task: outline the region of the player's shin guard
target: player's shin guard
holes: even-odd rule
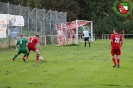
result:
[[[12,61],[14,61],[14,59],[19,55],[17,54],[13,57]]]
[[[120,59],[117,59],[117,63],[119,67],[120,65]]]
[[[85,46],[86,48],[86,44],[85,42]]]
[[[19,55],[17,54],[12,58],[14,59]]]
[[[36,61],[39,61],[39,58],[40,54],[36,54]]]
[[[116,61],[115,58],[112,58],[112,60],[114,64],[115,65],[116,65]]]
[[[29,54],[28,52],[27,55],[27,59],[29,55]]]
[[[89,46],[90,48],[90,44],[89,42]]]

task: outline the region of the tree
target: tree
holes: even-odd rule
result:
[[[47,0],[47,1],[42,3],[42,4],[44,7],[44,9],[48,9],[55,10],[62,12],[67,12],[68,20],[68,21],[72,21],[79,18],[78,17],[78,16],[80,12],[80,9],[77,2],[73,0]]]
[[[115,0],[77,0],[78,4],[79,2],[80,8],[82,8],[80,13],[79,16],[80,19],[92,20],[95,21],[104,17],[105,15],[106,14],[107,14],[112,10],[113,4]]]

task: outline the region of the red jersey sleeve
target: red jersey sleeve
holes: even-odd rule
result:
[[[113,33],[112,35],[111,33],[110,40],[112,40]]]

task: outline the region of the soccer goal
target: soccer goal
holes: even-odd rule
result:
[[[90,32],[90,40],[92,43],[95,39],[93,33],[93,22],[91,21],[79,20],[75,20],[75,21],[64,23],[59,23],[55,24],[57,32],[57,37],[58,37],[57,41],[59,46],[61,45],[74,44],[72,43],[77,44],[78,44],[79,40],[83,39],[82,38],[82,33],[83,29],[81,28],[86,27]]]

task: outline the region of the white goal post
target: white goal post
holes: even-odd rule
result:
[[[93,22],[91,21],[87,21],[86,22],[90,23],[91,24],[87,26],[90,26],[90,40],[92,43],[95,39],[93,33]],[[80,26],[78,26],[78,21],[81,21],[81,20],[77,20],[76,21],[76,39],[75,44],[78,44],[78,38],[79,40],[78,36],[79,32],[78,31]],[[84,21],[86,20],[82,20],[82,21]],[[85,25],[86,25],[86,24],[85,23]],[[82,24],[82,26],[83,26],[83,25]]]
[[[59,47],[61,45],[73,44],[72,43],[78,44],[79,34],[79,28],[85,25],[89,27],[90,33],[90,41],[93,42],[95,38],[94,39],[93,28],[93,22],[92,21],[80,20],[75,20],[75,21],[64,23],[59,23],[55,24],[57,32],[58,42]]]

